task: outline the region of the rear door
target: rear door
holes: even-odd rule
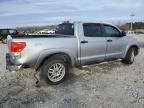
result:
[[[106,57],[106,59],[111,59],[109,60],[114,59],[121,58],[122,56],[122,52],[125,47],[127,43],[126,41],[127,41],[126,37],[121,34],[120,30],[119,30],[115,27],[111,25],[106,25],[106,24],[102,27],[104,27],[106,40],[107,44]]]
[[[81,64],[89,64],[99,62],[104,60],[105,59],[106,49],[106,39],[103,35],[102,29],[101,28],[101,24],[95,23],[85,23],[81,26],[83,26],[83,31],[84,31],[83,35],[80,40],[81,54]]]

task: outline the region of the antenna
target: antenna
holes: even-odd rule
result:
[[[130,30],[132,31],[133,29],[133,19],[135,15],[136,14],[131,13],[133,14],[130,14],[131,22]]]

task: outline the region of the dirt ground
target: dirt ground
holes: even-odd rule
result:
[[[0,108],[144,108],[144,54],[144,50],[142,47],[139,54],[136,58],[135,63],[131,65],[125,65],[118,61],[105,64],[95,65],[83,68],[82,70],[76,69],[70,74],[65,82],[61,84],[53,86],[52,85],[44,84],[40,87],[35,87],[35,80],[32,76],[32,70],[29,69],[21,71],[15,72],[10,72],[5,69],[5,54],[7,51],[6,45],[0,44]]]

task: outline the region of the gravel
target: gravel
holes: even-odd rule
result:
[[[144,64],[143,59],[144,61],[144,49],[141,47],[140,54],[136,58],[134,64],[130,65],[125,65],[118,61],[112,62],[106,64],[92,65],[88,67],[84,67],[82,70],[78,69],[74,69],[65,82],[61,84],[53,86],[43,83],[40,88],[35,87],[35,80],[31,74],[33,70],[29,69],[16,72],[10,72],[5,69],[5,53],[7,52],[7,48],[4,44],[0,44],[0,108],[144,108]]]

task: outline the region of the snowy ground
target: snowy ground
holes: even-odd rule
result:
[[[68,79],[63,83],[59,85],[53,86],[45,84],[40,87],[39,88],[35,87],[35,80],[31,74],[32,70],[26,70],[15,72],[10,72],[5,70],[5,54],[7,50],[6,46],[0,43],[0,108],[144,108],[144,64],[144,50],[142,47],[140,53],[137,57],[135,63],[131,65],[125,65],[119,62],[113,62],[106,64],[94,65],[87,67],[82,70],[75,69],[73,73],[69,75]],[[144,45],[143,37],[140,41]]]

